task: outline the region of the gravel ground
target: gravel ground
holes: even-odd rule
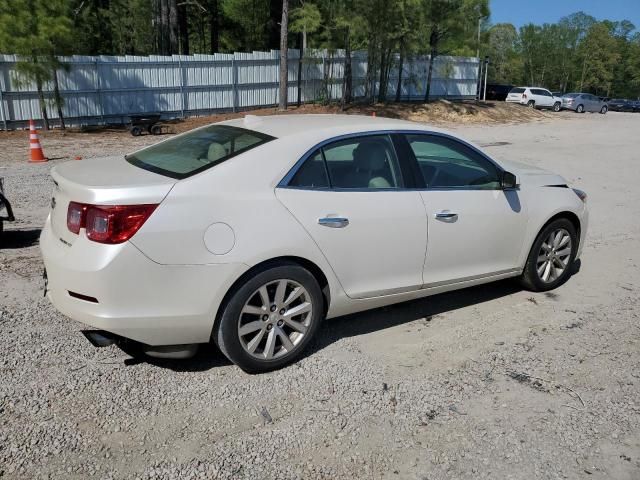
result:
[[[562,115],[530,124],[457,127],[458,134],[484,145],[495,158],[520,160],[556,170],[590,194],[591,224],[580,271],[562,288],[541,295],[523,291],[511,282],[501,282],[328,321],[306,357],[293,366],[269,374],[249,376],[227,362],[213,347],[187,362],[151,361],[113,347],[94,349],[79,332],[84,327],[59,315],[42,297],[41,262],[36,241],[48,207],[50,188],[48,170],[62,159],[39,165],[27,164],[15,152],[26,155],[27,136],[0,134],[0,176],[4,176],[19,220],[8,226],[0,261],[0,477],[14,479],[73,478],[348,479],[534,479],[640,479],[640,313],[638,257],[640,250],[640,170],[638,166],[640,115],[614,113],[606,115]],[[44,138],[45,152],[60,157],[120,153],[154,137],[131,138],[119,132]]]

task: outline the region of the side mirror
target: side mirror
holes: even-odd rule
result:
[[[518,180],[515,174],[506,171],[504,172],[503,172],[501,185],[503,189],[508,190],[517,188],[519,185]]]

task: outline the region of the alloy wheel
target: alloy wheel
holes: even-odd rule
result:
[[[309,329],[313,316],[313,306],[310,294],[302,285],[295,281],[288,279],[279,279],[265,284],[255,291],[249,298],[242,309],[238,321],[238,335],[241,344],[245,351],[255,358],[262,360],[270,360],[282,357],[291,353],[300,343]]]
[[[562,227],[551,232],[542,244],[538,256],[536,264],[536,268],[538,276],[543,283],[551,283],[557,280],[564,273],[568,266],[572,251],[572,242],[569,232]]]

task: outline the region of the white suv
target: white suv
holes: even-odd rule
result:
[[[555,96],[547,89],[535,87],[516,87],[511,90],[506,98],[506,102],[519,103],[523,105],[526,105],[531,108],[549,108],[556,112],[560,111],[562,103],[561,98]]]

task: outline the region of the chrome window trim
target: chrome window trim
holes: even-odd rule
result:
[[[288,185],[297,172],[305,161],[315,153],[319,149],[329,144],[346,139],[362,137],[363,136],[386,135],[400,134],[401,135],[423,135],[434,136],[448,139],[459,143],[470,149],[488,161],[497,168],[499,173],[503,173],[505,169],[483,152],[476,147],[467,142],[452,135],[444,133],[425,130],[399,129],[401,130],[379,130],[358,132],[331,137],[316,144],[305,153],[293,166],[289,171],[275,187],[296,190],[322,191],[333,192],[386,192],[390,191],[395,192],[418,191],[490,191],[503,190],[500,188],[495,189],[477,188],[471,186],[461,187],[438,187],[432,188],[427,186],[423,187],[383,188],[376,189],[362,188],[337,188],[333,187],[325,188],[301,187]],[[398,158],[399,163],[402,161]]]

